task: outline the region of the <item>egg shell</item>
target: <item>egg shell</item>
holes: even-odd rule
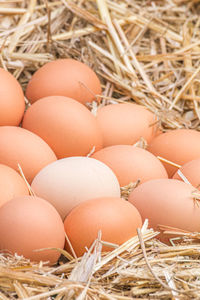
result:
[[[149,152],[141,148],[133,146],[127,145],[116,145],[114,146],[107,147],[98,151],[91,156],[92,157],[101,161],[111,168],[117,177],[120,184],[120,186],[125,186],[132,182],[135,182],[140,179],[140,183],[144,182],[151,179],[162,178],[168,178],[167,172],[161,162],[153,155]]]
[[[75,99],[81,103],[86,105],[86,102],[91,102],[96,99],[96,95],[101,94],[101,85],[99,80],[96,74],[90,67],[83,63],[79,61],[72,59],[60,59],[47,63],[35,72],[28,84],[26,91],[26,96],[32,104],[39,99],[44,97],[57,95],[69,97]]]
[[[29,192],[24,180],[22,178],[15,170],[5,165],[1,164],[0,165],[0,207],[5,203],[15,197],[23,195],[29,195]]]
[[[120,245],[137,234],[136,230],[142,226],[142,222],[141,217],[137,209],[125,200],[121,198],[112,198],[107,197],[103,198],[97,198],[86,201],[75,207],[66,218],[64,222],[65,231],[77,256],[83,255],[86,250],[86,246],[88,249],[98,237],[98,233],[101,229],[102,237],[102,241],[103,241]],[[102,251],[110,251],[114,249],[103,245]],[[66,250],[70,252],[70,247],[66,242]]]
[[[158,225],[163,225],[173,227],[184,230],[194,232],[198,232],[200,229],[200,209],[199,205],[195,205],[194,196],[194,187],[178,180],[172,179],[154,179],[146,182],[140,185],[131,192],[128,199],[138,210],[142,216],[142,220],[149,219],[149,227],[153,227],[154,229],[159,231]],[[160,235],[160,239],[165,242],[169,241],[168,240],[168,236],[164,235]]]
[[[155,155],[155,156],[159,156],[181,166],[186,163],[190,161],[195,159],[200,158],[200,132],[190,129],[178,129],[176,130],[172,130],[165,133],[161,134],[152,140],[147,149],[149,151]],[[166,169],[170,178],[171,178],[176,171],[177,171],[177,167],[173,166],[170,164],[162,162]]]
[[[190,161],[183,165],[180,169],[181,172],[186,178],[190,183],[191,184],[196,188],[200,189],[200,158],[195,160]],[[184,180],[179,176],[178,171],[173,175],[173,179],[182,180],[180,181]]]
[[[0,126],[9,125],[18,126],[20,123],[22,119],[24,113],[25,107],[25,102],[24,95],[22,89],[20,85],[13,75],[7,71],[1,68],[0,69]]]
[[[122,104],[112,104],[105,106],[101,108],[97,111],[97,120],[99,124],[102,131],[103,139],[103,145],[104,147],[123,144],[132,145],[134,144],[142,138],[144,138],[149,143],[153,137],[156,133],[156,126],[151,126],[156,120],[156,116],[144,107],[140,105],[129,103],[124,103]]]
[[[20,127],[8,126],[0,126],[0,163],[4,164],[9,166],[17,171],[19,170],[18,163],[21,167],[25,176],[29,183],[31,183],[36,174],[45,166],[52,162],[57,160],[56,156],[52,150],[40,137],[29,131]]]
[[[32,105],[25,113],[23,121],[23,127],[33,132],[42,138],[53,150],[58,158],[70,157],[71,156],[87,155],[94,147],[97,150],[102,148],[102,137],[100,129],[95,118],[87,108],[73,99],[60,96],[53,96],[41,99]]]
[[[36,250],[46,248],[59,248],[63,249],[65,241],[64,225],[59,215],[54,207],[49,203],[41,198],[28,196],[22,196],[20,197],[14,198],[3,205],[0,209],[0,250],[7,252],[16,253],[36,262],[43,261],[49,261],[50,264],[55,264],[60,256],[60,251],[54,250],[34,251]]]
[[[111,169],[101,162],[92,158],[84,157],[71,157],[69,158],[61,159],[43,168],[36,176],[33,181],[31,186],[36,195],[45,199],[55,206],[55,207],[63,219],[70,211],[76,205],[86,200],[98,197],[120,197],[120,187],[117,178]]]

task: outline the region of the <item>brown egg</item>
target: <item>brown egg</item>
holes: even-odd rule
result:
[[[13,75],[7,71],[1,68],[0,69],[0,126],[6,125],[10,125],[17,126],[19,125],[22,119],[24,113],[25,105],[24,95],[22,89],[20,85]]]
[[[57,209],[63,220],[69,212],[77,205],[86,200],[99,197],[120,197],[120,187],[117,178],[110,168],[101,162],[95,159],[87,157],[71,157],[62,159],[50,164],[41,170],[35,177],[31,186],[36,195],[50,202]]]
[[[182,165],[194,159],[200,158],[200,132],[194,130],[188,129],[178,129],[176,130],[172,130],[155,137],[149,145],[148,150],[156,156],[159,156],[172,162],[179,165]],[[169,177],[172,177],[175,172],[177,171],[177,167],[167,163],[163,163],[168,173]]]
[[[200,189],[200,158],[195,160],[190,161],[182,166],[180,169],[181,172],[186,178],[189,182],[191,184],[196,188]],[[174,174],[173,179],[183,180],[183,178],[181,178],[178,172],[178,171]]]
[[[0,165],[0,207],[6,202],[10,200],[15,197],[23,195],[29,195],[29,192],[24,180],[22,178],[15,170],[5,165],[1,164]]]
[[[0,209],[0,250],[4,252],[11,252],[12,254],[16,253],[36,262],[43,261],[48,261],[52,264],[56,263],[60,256],[60,252],[56,250],[35,251],[44,248],[63,248],[65,241],[65,235],[63,223],[59,215],[54,207],[46,201],[38,197],[24,196],[20,197],[14,198],[3,205]]]
[[[60,96],[53,96],[41,99],[32,105],[26,112],[23,121],[23,127],[35,133],[43,139],[54,151],[58,158],[62,158],[72,156],[83,156],[88,154],[95,147],[96,151],[102,148],[102,137],[100,129],[95,118],[87,108],[73,99]]]
[[[50,147],[38,136],[27,130],[19,127],[9,126],[0,126],[0,163],[4,164],[9,166],[17,171],[19,171],[18,164],[20,164],[24,174],[29,183],[31,183],[36,174],[45,166],[57,159],[54,153]]]
[[[82,203],[75,207],[66,218],[64,222],[65,231],[77,256],[83,255],[86,250],[86,247],[89,248],[98,236],[98,232],[101,230],[102,234],[102,239],[103,241],[120,245],[137,234],[136,229],[142,226],[141,216],[135,207],[122,198],[112,198],[106,197],[104,198],[98,198],[89,200]],[[102,251],[108,251],[113,250],[113,248],[103,246]],[[70,253],[70,248],[66,242],[66,248]]]
[[[120,186],[124,186],[130,183],[135,181],[140,180],[141,183],[147,181],[151,179],[162,178],[168,178],[167,172],[161,162],[153,155],[149,152],[143,149],[134,146],[126,145],[117,145],[113,146],[107,147],[98,151],[92,155],[92,157],[101,161],[111,168],[116,175],[120,184]]]
[[[97,95],[101,94],[101,85],[99,80],[97,76],[93,70],[85,64],[73,59],[59,59],[54,61],[47,63],[35,72],[28,84],[26,91],[26,96],[30,101],[32,103],[43,97],[59,95],[60,96],[64,96],[72,98],[84,104],[87,102],[91,102],[96,99]]]
[[[149,111],[144,107],[140,105],[129,103],[124,103],[122,104],[113,104],[105,106],[99,109],[97,113],[97,120],[99,124],[102,131],[103,137],[103,146],[105,147],[113,145],[127,144],[132,145],[134,144],[142,138],[144,138],[149,143],[153,137],[156,133],[156,126],[150,126],[156,122],[156,116]]]
[[[173,227],[184,230],[193,232],[200,230],[200,208],[198,204],[195,205],[194,197],[194,193],[195,189],[190,185],[185,183],[178,180],[170,179],[158,179],[154,180],[151,180],[140,185],[131,192],[129,196],[129,202],[133,204],[137,208],[141,215],[143,221],[148,218],[149,222],[149,226],[154,228],[155,230],[159,230],[158,225],[163,225]],[[163,235],[160,235],[160,239],[163,241],[167,241],[167,236]]]

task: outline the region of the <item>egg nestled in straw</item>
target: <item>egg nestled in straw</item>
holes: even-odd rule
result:
[[[10,125],[13,126],[18,126],[20,123],[22,119],[24,113],[25,107],[25,102],[24,95],[22,89],[20,85],[13,75],[7,71],[1,68],[0,69],[0,126]]]
[[[183,180],[183,181],[185,180],[195,187],[196,188],[200,189],[200,158],[188,162],[182,166],[181,166],[179,170],[174,174],[173,179]]]
[[[1,164],[0,165],[0,207],[5,203],[15,197],[25,195],[29,195],[29,192],[24,180],[22,178],[15,170],[5,165]]]
[[[93,158],[83,157],[70,157],[62,159],[50,164],[41,170],[35,177],[31,186],[36,195],[45,199],[51,203],[58,211],[63,219],[65,218],[72,208],[83,201],[98,197],[120,197],[120,187],[117,178],[111,169],[103,163]]]
[[[56,95],[69,97],[74,99],[83,104],[97,100],[99,94],[101,94],[101,85],[99,80],[96,74],[90,67],[83,63],[74,59],[57,59],[57,60],[49,62],[44,65],[39,69],[35,72],[28,84],[26,91],[26,96],[32,104],[33,103],[41,98],[49,96],[54,96]]]
[[[146,182],[140,185],[131,192],[129,196],[129,202],[133,204],[138,210],[142,216],[142,220],[149,219],[149,226],[154,228],[155,231],[160,229],[159,225],[162,225],[176,228],[182,230],[193,232],[199,232],[200,228],[200,208],[198,204],[195,200],[197,196],[200,197],[200,194],[196,191],[194,187],[184,182],[178,180],[172,179],[154,179]],[[159,235],[159,236],[162,241],[167,242],[168,240],[168,236],[163,234]]]
[[[153,155],[149,152],[145,150],[138,147],[127,145],[117,145],[108,147],[102,149],[93,154],[92,157],[101,161],[110,167],[113,171],[117,177],[121,187],[137,181],[141,183],[147,181],[151,179],[162,178],[168,178],[167,172],[161,162]]]
[[[140,139],[144,139],[147,143],[151,141],[153,137],[157,134],[157,125],[155,124],[157,121],[157,117],[143,106],[131,103],[124,103],[122,104],[112,104],[101,107],[97,112],[97,121],[101,129],[103,138],[103,145],[104,147],[123,144],[128,145],[132,145],[139,141]]]
[[[178,129],[176,130],[171,130],[156,137],[152,140],[147,149],[156,156],[159,156],[175,164],[176,166],[170,163],[163,162],[163,166],[164,165],[168,173],[169,177],[172,177],[177,170],[179,165],[181,166],[186,163],[192,160],[196,159],[200,157],[200,132],[190,129]]]
[[[27,130],[20,127],[10,126],[0,126],[0,163],[4,164],[9,166],[17,171],[19,170],[19,164],[22,169],[25,176],[29,183],[31,183],[36,174],[45,166],[52,162],[57,160],[56,156],[52,150],[40,137],[33,133]]]
[[[73,99],[60,96],[50,96],[52,97],[43,98],[34,103],[25,113],[22,126],[38,135],[52,148],[58,158],[61,158],[73,156],[87,155],[93,150],[98,150],[102,148],[102,137],[100,129],[95,118],[87,108]]]
[[[65,241],[65,235],[63,223],[56,209],[49,203],[41,198],[29,196],[22,196],[20,197],[14,198],[3,205],[0,209],[0,250],[5,253],[9,253],[21,255],[35,262],[48,261],[50,265],[56,263],[60,255],[59,250],[53,249],[38,251],[38,250],[46,248],[58,248],[63,249]]]
[[[96,198],[84,202],[75,207],[66,218],[64,222],[65,231],[77,256],[83,255],[87,248],[89,248],[98,236],[99,231],[102,234],[101,239],[106,242],[118,245],[122,244],[137,234],[136,230],[142,226],[142,222],[141,217],[137,209],[127,201],[121,198],[116,198],[104,197],[102,198]],[[113,248],[104,245],[101,251],[108,251],[113,250]],[[71,252],[70,247],[68,243],[66,243],[66,251]]]

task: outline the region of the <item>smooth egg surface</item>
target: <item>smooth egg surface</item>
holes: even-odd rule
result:
[[[5,165],[1,164],[0,165],[0,207],[5,203],[15,197],[23,195],[29,195],[29,192],[24,180],[15,170]]]
[[[101,239],[106,242],[120,245],[137,234],[136,230],[142,226],[142,222],[141,217],[137,209],[127,201],[121,198],[113,198],[105,197],[103,198],[97,198],[86,201],[75,207],[66,218],[64,222],[65,230],[68,237],[77,256],[83,255],[86,251],[86,247],[89,248],[98,236],[100,230],[102,235]],[[102,251],[110,251],[114,249],[107,246],[103,246]],[[70,252],[70,247],[66,242],[66,250]]]
[[[70,98],[59,96],[50,96],[52,97],[43,98],[33,104],[25,113],[22,125],[25,128],[33,132],[42,138],[53,150],[58,158],[63,158],[73,156],[86,155],[90,153],[93,149],[98,150],[102,148],[102,134],[95,118],[91,112],[86,107],[75,100]]]
[[[200,189],[200,158],[195,160],[190,161],[185,164],[180,168],[180,172],[183,174],[184,178],[183,178],[179,175],[178,171],[174,174],[173,179],[176,179],[184,181],[185,179],[196,188]]]
[[[36,195],[45,199],[51,203],[58,211],[63,219],[64,219],[74,206],[86,200],[98,197],[120,197],[120,186],[115,175],[111,169],[103,163],[93,158],[83,157],[71,157],[67,158],[61,159],[43,168],[36,176],[33,181],[31,186]]]
[[[128,145],[132,145],[139,141],[142,138],[149,143],[156,134],[157,130],[157,125],[153,125],[157,119],[155,115],[149,111],[143,106],[131,103],[124,103],[122,104],[113,104],[107,105],[98,109],[97,114],[97,120],[102,132],[103,138],[103,145],[104,147],[123,144]]]
[[[59,59],[47,63],[36,71],[29,82],[26,91],[26,96],[32,104],[33,103],[41,98],[49,96],[64,96],[72,98],[83,104],[90,102],[97,99],[97,95],[101,95],[101,85],[99,80],[96,74],[90,67],[83,63],[74,59]]]
[[[183,230],[194,232],[198,232],[200,229],[200,208],[198,204],[195,205],[195,197],[194,193],[195,191],[194,187],[186,183],[173,179],[154,179],[156,180],[151,180],[140,185],[131,192],[129,196],[129,202],[133,204],[137,208],[141,215],[143,221],[148,218],[149,222],[149,226],[156,230],[160,229],[159,225],[162,225],[177,228]],[[162,234],[158,236],[165,242],[168,241],[167,235]]]
[[[0,126],[0,163],[4,164],[9,166],[17,171],[19,170],[19,164],[25,176],[29,183],[31,183],[36,174],[45,166],[52,162],[57,160],[56,156],[52,150],[40,137],[33,133],[25,129],[20,127],[10,126]]]
[[[65,241],[65,235],[63,223],[55,208],[49,203],[41,198],[29,196],[22,196],[20,197],[14,198],[3,205],[0,209],[0,250],[14,254],[22,255],[32,261],[38,262],[43,261],[47,261],[51,264],[55,264],[60,256],[60,252],[56,250],[51,250],[35,251],[37,250],[47,248],[59,248],[63,249]]]
[[[120,186],[124,186],[139,180],[140,183],[147,181],[151,179],[162,178],[168,178],[167,172],[161,162],[153,155],[149,152],[141,148],[133,146],[127,145],[116,145],[108,147],[102,149],[93,154],[92,157],[101,161],[110,167],[116,175],[120,184]]]
[[[13,75],[7,71],[1,68],[0,69],[0,126],[5,126],[9,125],[14,126],[18,126],[20,123],[22,119],[24,113],[25,107],[25,100],[23,92],[21,86]]]
[[[181,166],[186,163],[190,161],[195,159],[200,158],[200,132],[190,129],[179,129],[175,130],[171,130],[156,137],[152,140],[147,149],[149,151],[155,155],[155,156],[159,156]],[[172,177],[178,168],[169,163],[162,162],[168,173],[169,177]]]

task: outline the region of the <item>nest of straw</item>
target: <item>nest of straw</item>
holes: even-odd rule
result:
[[[70,57],[80,60],[93,68],[101,80],[103,91],[101,105],[116,102],[133,101],[145,106],[157,115],[160,128],[164,131],[177,128],[200,129],[200,112],[199,108],[200,94],[199,84],[200,78],[200,5],[198,0],[54,0],[0,0],[0,65],[11,72],[19,81],[24,89],[32,75],[43,64],[54,59]],[[86,254],[80,259],[73,258],[63,251],[63,258],[56,266],[50,267],[44,262],[36,264],[22,257],[0,255],[0,299],[57,299],[132,299],[136,298],[147,299],[199,299],[200,280],[199,275],[200,271],[199,264],[200,246],[198,233],[180,232],[179,244],[168,246],[163,244],[156,239],[158,233],[149,228],[146,221],[141,231],[138,231],[138,235],[109,253],[101,253],[102,242],[100,235]],[[127,197],[128,193],[137,183],[122,188],[123,197]],[[177,235],[176,228],[160,228],[162,229]]]

